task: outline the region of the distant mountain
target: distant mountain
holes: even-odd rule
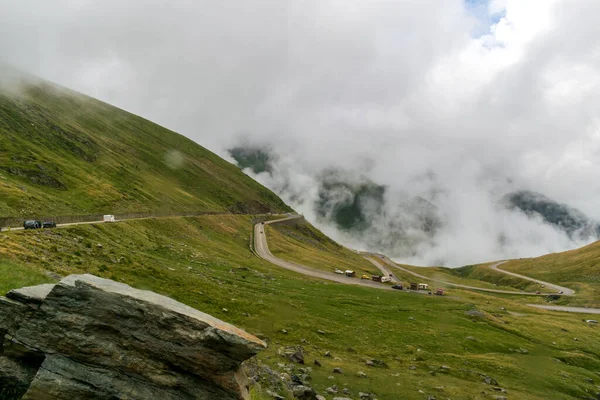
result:
[[[273,168],[272,164],[274,156],[269,149],[255,146],[245,145],[247,146],[237,146],[230,149],[228,151],[231,156],[236,162],[238,166],[242,169],[250,168],[256,174],[264,172],[267,172],[271,173]]]
[[[547,223],[552,225],[565,232],[571,237],[576,236],[580,238],[600,237],[600,224],[588,217],[580,211],[564,204],[559,203],[539,193],[524,190],[510,193],[503,198],[509,209],[517,210],[521,211],[529,216],[539,216]]]
[[[378,215],[382,213],[384,205],[384,198],[386,190],[385,186],[376,184],[365,178],[357,178],[344,171],[333,169],[329,169],[322,174],[319,180],[320,184],[315,208],[318,216],[327,219],[336,224],[339,229],[346,231],[363,231],[369,227],[371,223],[370,217],[374,214]]]
[[[97,100],[44,81],[15,73],[4,74],[0,69],[0,123],[0,216],[62,215],[151,211],[170,211],[174,212],[197,211],[272,212],[292,210],[271,191],[241,172],[238,168],[191,140],[147,120]]]

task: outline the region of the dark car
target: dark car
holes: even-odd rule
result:
[[[403,290],[403,286],[401,285],[395,284],[397,285],[393,285],[392,288],[393,289],[399,290]]]
[[[33,220],[26,220],[23,225],[24,229],[38,229],[42,227],[42,223],[41,221]]]
[[[42,225],[43,228],[56,228],[56,223],[51,221],[44,221]]]

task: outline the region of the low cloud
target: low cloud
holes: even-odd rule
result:
[[[166,3],[158,1],[61,0],[50,3],[40,0],[0,1],[0,54],[4,62],[132,111],[182,133],[222,155],[245,139],[254,146],[267,147],[278,156],[271,173],[261,172],[255,176],[345,244],[361,247],[382,246],[405,262],[457,265],[499,258],[529,256],[572,248],[586,242],[570,236],[540,218],[508,210],[499,204],[501,197],[515,190],[532,190],[579,209],[589,217],[600,220],[600,184],[598,162],[600,155],[600,121],[597,110],[600,98],[600,38],[597,21],[600,3],[593,0],[396,1],[312,0],[298,4],[288,1],[264,0],[248,3],[227,0]],[[366,210],[371,225],[358,236],[336,227],[316,209],[323,172],[333,170],[386,187],[382,209]],[[413,205],[416,197],[431,203],[440,222],[435,234],[419,239],[420,210]],[[403,229],[417,239],[402,239]]]

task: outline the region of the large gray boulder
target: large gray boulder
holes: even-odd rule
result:
[[[52,287],[22,290],[11,298],[22,303],[0,298],[0,331],[5,324],[3,349],[20,349],[0,353],[0,383],[4,376],[23,387],[23,382],[30,378],[25,390],[13,395],[13,399],[207,399],[240,400],[249,398],[247,381],[240,364],[266,347],[261,340],[225,322],[161,295],[90,275],[71,275]],[[9,318],[2,309],[11,307],[20,313],[18,318]],[[9,375],[6,370],[18,371]]]

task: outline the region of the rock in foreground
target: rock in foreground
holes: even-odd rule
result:
[[[89,275],[71,275],[48,290],[19,290],[7,295],[10,299],[0,298],[0,338],[4,337],[0,345],[0,397],[8,399],[207,399],[240,400],[249,398],[247,381],[240,364],[266,347],[261,340],[233,326],[171,299],[151,292],[138,290],[123,284]],[[22,294],[41,293],[32,302],[30,297]]]

